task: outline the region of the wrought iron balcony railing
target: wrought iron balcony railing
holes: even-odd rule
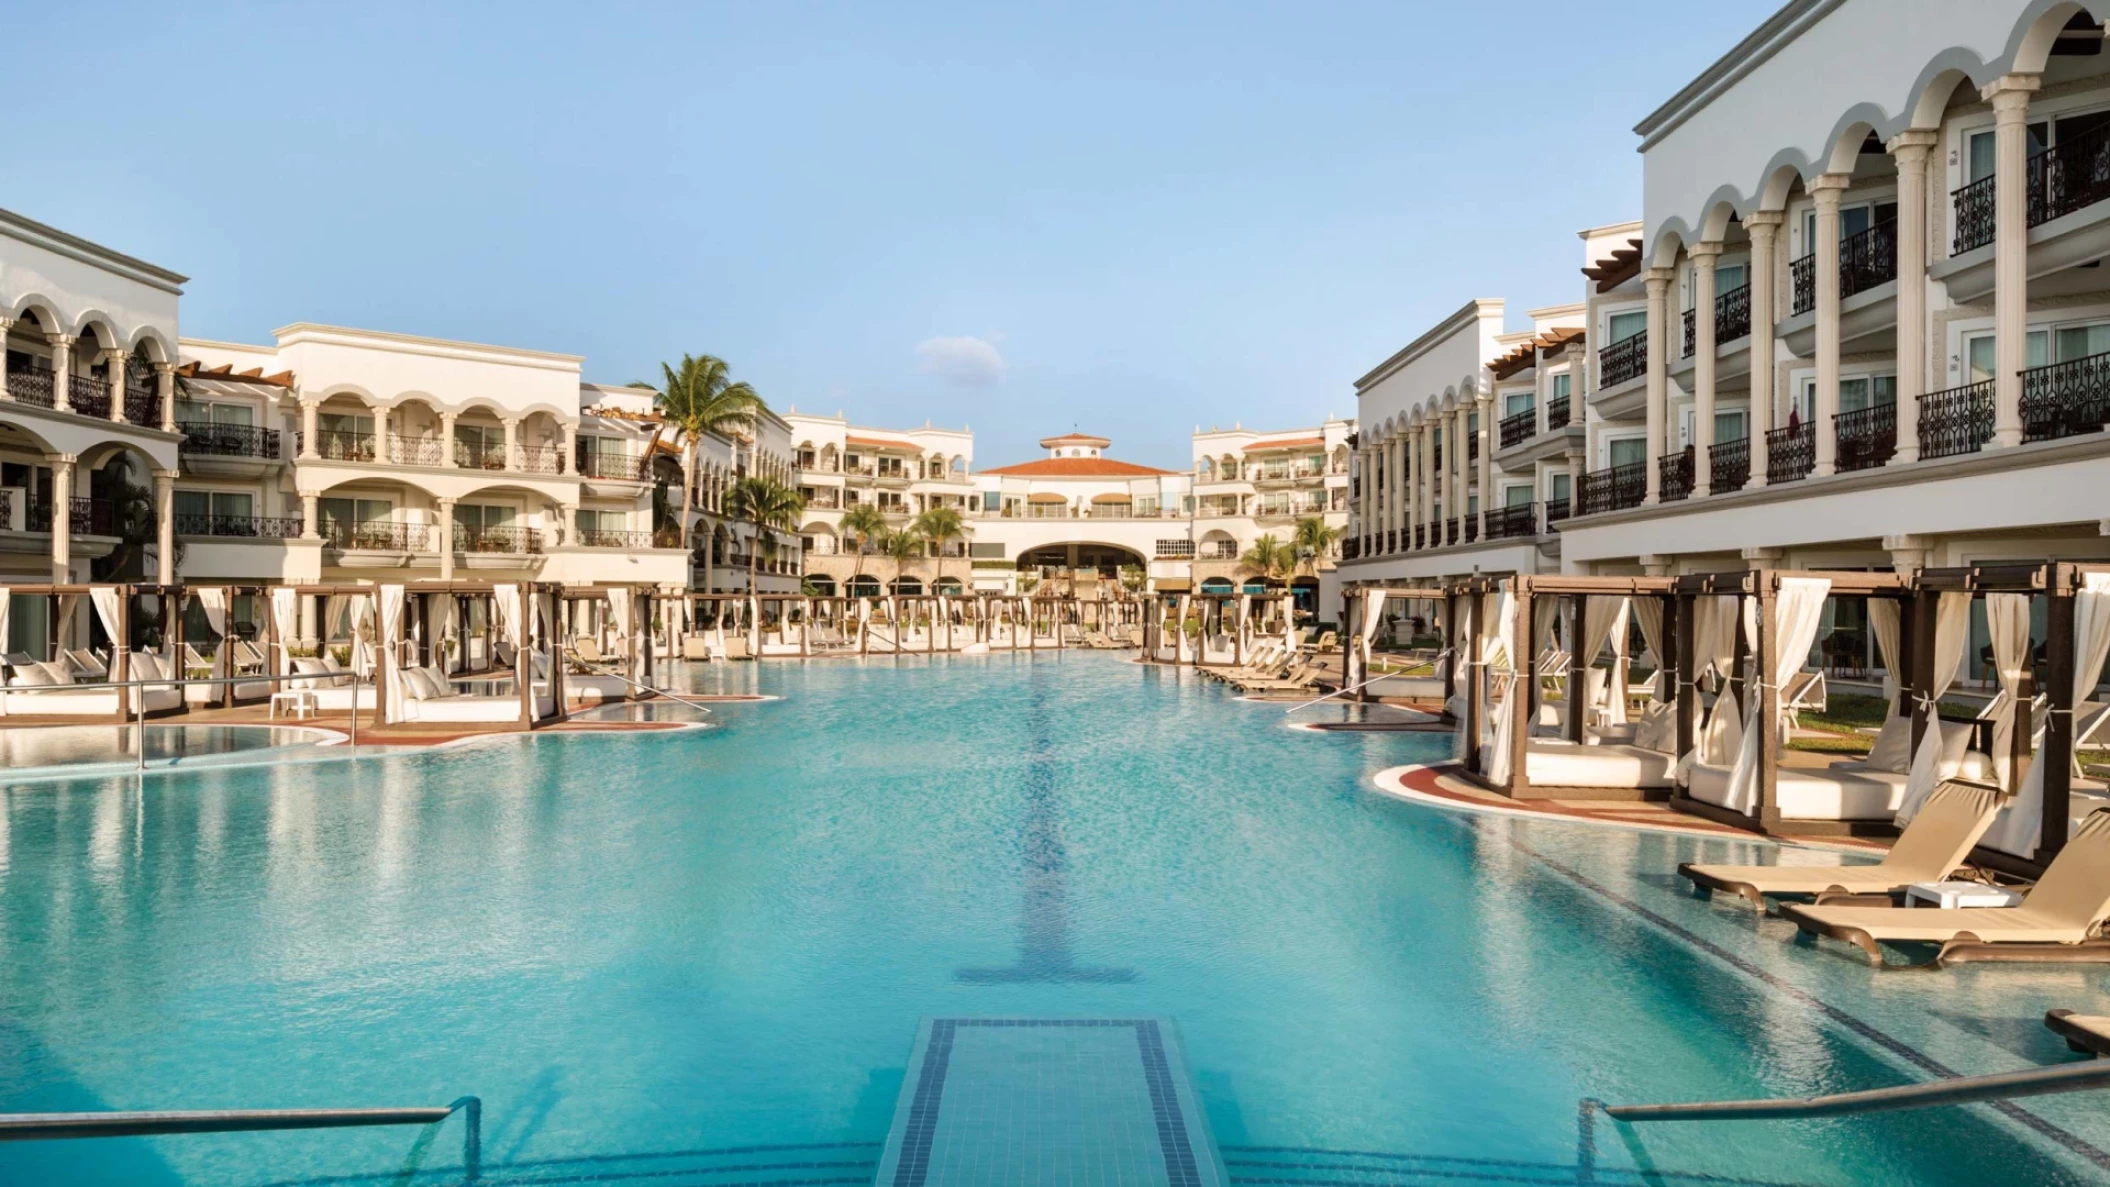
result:
[[[280,433],[276,430],[247,425],[194,421],[179,421],[176,428],[183,436],[179,449],[184,454],[270,460],[278,458]]]
[[[1840,473],[1881,467],[1896,453],[1896,408],[1894,403],[1886,403],[1835,414],[1836,468]]]
[[[1487,538],[1491,540],[1535,536],[1538,531],[1538,510],[1533,504],[1519,504],[1490,509],[1487,515]]]
[[[1767,432],[1768,450],[1767,482],[1772,485],[1802,480],[1808,477],[1814,465],[1815,432],[1813,424],[1801,424],[1796,426],[1771,430]]]
[[[521,470],[529,473],[554,474],[562,472],[562,449],[543,446],[523,446],[521,450]]]
[[[11,368],[6,371],[6,386],[8,393],[15,401],[46,408],[55,407],[54,384],[55,372],[31,367],[18,369]]]
[[[1543,531],[1548,534],[1556,530],[1555,525],[1570,517],[1570,500],[1566,498],[1550,498],[1542,504]]]
[[[2085,132],[2061,138],[2057,144],[2028,158],[2027,170],[2029,185],[2028,222],[2032,227],[2110,198],[2110,125],[2101,125]]]
[[[161,401],[157,392],[153,389],[141,386],[128,384],[125,390],[124,403],[124,418],[135,425],[158,425],[161,420]]]
[[[1643,332],[1604,347],[1598,353],[1599,384],[1603,387],[1611,387],[1645,375],[1647,364],[1647,333]]]
[[[1790,266],[1792,300],[1790,313],[1798,315],[1815,308],[1815,254],[1810,253],[1791,261]]]
[[[373,462],[376,458],[374,434],[369,432],[318,431],[314,447],[315,453],[324,460],[359,462]],[[305,433],[296,433],[296,450],[305,450]]]
[[[300,518],[276,518],[179,513],[175,517],[174,528],[177,534],[215,537],[269,539],[291,539],[301,536],[303,524]]]
[[[69,500],[69,534],[113,536],[118,534],[118,516],[116,504],[110,500],[75,496]],[[25,508],[25,531],[48,532],[53,529],[53,504],[32,499]]]
[[[1500,444],[1505,449],[1529,439],[1536,434],[1537,409],[1527,409],[1522,412],[1504,418],[1499,424]]]
[[[1696,309],[1686,309],[1682,315],[1682,357],[1693,357],[1696,352]]]
[[[1992,242],[1994,229],[1995,195],[1995,177],[1988,176],[1952,191],[1952,215],[1954,226],[1952,241],[1952,254],[1961,254]]]
[[[422,524],[387,522],[354,523],[335,521],[323,523],[321,534],[329,547],[346,551],[372,551],[417,552],[427,549],[427,526]]]
[[[1578,478],[1576,501],[1577,515],[1588,515],[1625,509],[1641,505],[1646,495],[1647,462],[1633,462],[1583,474]]]
[[[1718,442],[1710,447],[1710,494],[1725,494],[1740,490],[1747,486],[1750,478],[1750,443],[1747,437],[1733,441]]]
[[[1840,289],[1842,298],[1850,297],[1896,279],[1897,273],[1897,223],[1894,218],[1874,225],[1840,242]]]
[[[1563,395],[1548,400],[1546,411],[1547,431],[1552,432],[1566,428],[1570,422],[1570,396]]]
[[[75,414],[107,420],[111,411],[111,401],[110,388],[107,382],[91,375],[73,374],[68,377],[69,402]]]
[[[453,443],[455,464],[463,468],[499,471],[508,469],[505,443],[472,442],[458,439]]]
[[[575,456],[578,473],[593,478],[636,481],[641,479],[642,455],[599,448],[590,449],[586,447],[586,439],[582,438]]]
[[[1658,496],[1660,502],[1671,502],[1685,500],[1692,492],[1694,480],[1694,449],[1688,448],[1658,458],[1659,479]]]
[[[2110,353],[2103,353],[2022,371],[2023,386],[2020,410],[2025,441],[2043,441],[2101,431],[2110,426]]]
[[[1994,380],[1988,380],[1928,393],[1920,397],[1918,424],[1920,457],[1925,460],[1976,452],[1991,438],[1994,418]]]
[[[1750,288],[1748,283],[1718,294],[1715,301],[1716,315],[1716,342],[1720,344],[1747,337],[1751,327]]]
[[[453,527],[453,548],[457,552],[499,554],[539,554],[543,551],[541,535],[537,529],[514,526],[478,526],[456,523]]]

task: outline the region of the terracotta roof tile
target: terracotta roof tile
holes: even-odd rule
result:
[[[980,473],[1005,476],[1055,478],[1123,477],[1141,477],[1170,475],[1176,472],[1103,458],[1078,457],[1042,459],[1008,466],[985,469]]]

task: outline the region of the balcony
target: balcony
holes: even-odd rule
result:
[[[1918,428],[1921,459],[1932,459],[1976,452],[1992,437],[1994,416],[1994,381],[1988,380],[1925,394],[1920,398]]]
[[[1570,498],[1549,498],[1542,504],[1543,514],[1543,531],[1549,534],[1555,530],[1554,525],[1570,517]]]
[[[183,438],[179,447],[181,454],[192,455],[269,460],[278,459],[280,431],[248,425],[195,421],[179,421],[176,426]]]
[[[1549,400],[1546,407],[1547,417],[1547,432],[1552,432],[1564,429],[1570,424],[1570,396],[1562,395]]]
[[[1718,344],[1734,341],[1748,336],[1750,332],[1750,285],[1746,284],[1719,294],[1716,299],[1716,340]]]
[[[1341,541],[1341,560],[1346,561],[1353,561],[1359,559],[1362,551],[1360,537],[1347,537]]]
[[[328,547],[344,551],[389,552],[418,552],[427,549],[427,525],[389,521],[385,522],[353,523],[338,521],[323,524],[322,535]]]
[[[1486,538],[1490,540],[1514,538],[1535,537],[1538,532],[1537,508],[1530,503],[1512,505],[1491,509],[1487,514]]]
[[[76,497],[69,500],[69,534],[112,536],[117,535],[118,518],[116,505],[110,500]],[[25,508],[25,530],[35,532],[50,532],[53,524],[53,509],[52,504],[31,500]]]
[[[1811,253],[1790,261],[1791,289],[1791,313],[1799,315],[1813,310],[1815,303],[1815,254]]]
[[[521,470],[527,473],[542,474],[558,474],[562,472],[563,452],[560,448],[539,446],[521,447]]]
[[[586,447],[586,439],[582,439],[574,455],[578,473],[591,478],[632,481],[641,481],[643,459],[641,454],[604,449],[590,449]]]
[[[1691,494],[1694,482],[1694,451],[1691,447],[1658,458],[1659,479],[1658,494],[1659,501],[1667,503],[1684,500]]]
[[[298,518],[271,518],[248,516],[227,516],[204,514],[176,514],[174,525],[175,532],[180,535],[254,539],[290,539],[299,537],[302,532],[302,520]]]
[[[2032,228],[2110,198],[2110,124],[2068,138],[2029,157],[2024,168],[2027,182],[2027,224]],[[1994,235],[1995,179],[1989,176],[1952,192],[1954,230],[1952,254],[1960,254],[1991,243]]]
[[[1840,285],[1842,300],[1897,279],[1897,226],[1895,218],[1877,224],[1841,241]]]
[[[369,463],[376,460],[375,435],[371,433],[332,431],[317,432],[314,447],[315,454],[324,460]],[[296,449],[305,451],[304,434],[296,434]]]
[[[2025,442],[2050,440],[2102,431],[2110,422],[2110,352],[2022,371],[2023,386],[2020,409]]]
[[[125,420],[138,425],[159,425],[161,416],[161,401],[157,392],[149,388],[128,384],[125,390],[124,405]]]
[[[1643,332],[1606,346],[1598,352],[1599,383],[1601,388],[1610,388],[1645,375],[1647,363],[1647,332]]]
[[[453,546],[455,551],[464,553],[534,555],[543,552],[541,535],[538,529],[514,526],[479,526],[456,523],[453,528]]]
[[[1896,453],[1896,406],[1891,402],[1835,414],[1836,469],[1841,473],[1877,468],[1887,463]]]
[[[1500,421],[1498,426],[1500,447],[1506,449],[1531,438],[1536,433],[1537,411],[1533,408],[1507,417]]]
[[[109,383],[90,375],[73,374],[68,376],[68,389],[71,408],[76,414],[101,419],[108,419],[111,412],[111,397]]]
[[[1584,474],[1579,478],[1576,501],[1578,515],[1589,515],[1625,509],[1641,505],[1646,493],[1646,462],[1632,462]]]
[[[8,394],[15,401],[45,408],[55,408],[54,384],[55,376],[53,372],[32,367],[23,369],[9,369],[6,373],[6,386]]]
[[[461,468],[491,471],[502,471],[508,468],[506,446],[501,442],[470,441],[457,439],[453,444],[454,462]],[[438,442],[433,442],[432,461],[411,464],[439,465]]]
[[[1710,493],[1723,494],[1740,490],[1748,485],[1750,474],[1750,443],[1748,437],[1728,442],[1718,442],[1710,448]]]
[[[1774,485],[1801,480],[1808,477],[1814,465],[1815,425],[1803,424],[1794,427],[1769,430],[1767,434],[1768,448],[1767,482]]]

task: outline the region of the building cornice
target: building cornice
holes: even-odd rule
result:
[[[1774,56],[1777,52],[1843,4],[1846,0],[1792,0],[1632,129],[1643,139],[1638,151],[1644,151],[1659,142],[1714,99]]]
[[[1464,328],[1476,324],[1484,313],[1491,312],[1500,320],[1505,302],[1500,298],[1475,298],[1356,381],[1354,385],[1359,393],[1397,372]]]
[[[482,362],[505,362],[554,370],[578,371],[585,360],[582,356],[495,345],[434,338],[314,323],[293,323],[272,331],[279,347],[305,342],[337,346],[390,349],[399,353]]]
[[[121,253],[8,210],[0,209],[0,229],[10,236],[70,258],[113,272],[140,283],[171,294],[180,295],[188,277]]]

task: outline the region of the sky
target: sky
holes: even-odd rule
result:
[[[188,337],[260,343],[292,321],[320,322],[580,354],[588,381],[648,380],[684,352],[721,356],[776,409],[841,414],[872,428],[971,427],[978,469],[1038,456],[1037,438],[1077,428],[1114,438],[1113,457],[1185,469],[1195,427],[1295,428],[1354,411],[1354,380],[1472,297],[1504,297],[1513,330],[1527,309],[1582,298],[1580,229],[1639,217],[1641,173],[1632,126],[1763,21],[1772,3],[1459,4],[542,4],[174,5],[29,6],[10,17],[5,40],[15,114],[1,134],[0,206],[187,275],[180,329]]]

